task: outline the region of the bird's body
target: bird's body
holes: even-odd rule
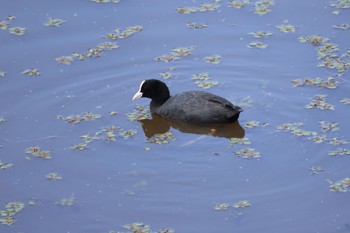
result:
[[[167,86],[162,81],[152,79],[141,82],[140,89],[134,96],[133,100],[143,97],[147,97],[152,99],[150,107],[152,113],[167,119],[197,124],[211,124],[230,123],[237,120],[242,109],[238,106],[234,106],[231,102],[219,96],[203,91],[189,91],[171,96]]]

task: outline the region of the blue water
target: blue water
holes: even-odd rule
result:
[[[27,32],[22,36],[10,35],[8,30],[0,30],[0,71],[6,72],[5,77],[0,77],[1,108],[0,116],[6,120],[0,123],[0,161],[14,166],[0,170],[0,211],[10,202],[24,202],[26,208],[13,216],[16,222],[10,226],[0,225],[0,232],[85,232],[128,232],[123,225],[139,222],[150,225],[153,233],[166,227],[181,232],[316,232],[320,233],[350,232],[349,192],[331,192],[329,180],[334,183],[349,176],[350,155],[329,156],[328,152],[341,148],[350,149],[349,144],[337,146],[325,143],[316,144],[303,135],[299,137],[277,129],[280,124],[300,122],[304,123],[303,129],[350,141],[349,106],[339,101],[349,97],[349,70],[344,71],[341,78],[334,69],[317,67],[317,47],[299,42],[297,37],[319,35],[338,45],[342,54],[349,50],[350,30],[333,29],[333,25],[350,24],[350,10],[330,7],[330,1],[320,0],[300,1],[275,1],[270,13],[262,16],[254,14],[254,3],[239,9],[228,7],[227,1],[220,2],[220,7],[213,11],[182,14],[175,12],[178,7],[201,5],[201,1],[130,0],[117,3],[98,3],[87,1],[18,1],[1,4],[0,22],[10,15],[17,17],[9,22],[9,27],[25,27]],[[171,72],[174,77],[164,80],[172,93],[203,89],[194,85],[192,75],[206,72],[220,84],[207,90],[240,105],[244,110],[239,121],[237,137],[247,137],[252,144],[230,146],[229,138],[184,132],[174,128],[170,129],[176,139],[161,145],[149,143],[139,122],[129,120],[127,114],[133,112],[137,105],[148,105],[149,99],[130,101],[142,80],[152,78],[161,79],[160,72]],[[88,149],[81,151],[71,149],[72,145],[82,142],[81,135],[92,135],[111,124],[126,130],[136,130],[137,134],[127,139],[117,136],[116,141],[108,142],[101,139],[88,144]],[[83,53],[106,41],[116,42],[121,48],[102,52],[101,57],[74,61],[69,65],[60,64],[54,59],[75,53]],[[293,87],[290,80],[320,77],[324,79],[332,75],[339,83],[335,90],[312,86]],[[170,63],[158,62],[154,58],[170,53],[173,48],[194,46],[192,54]],[[127,38],[112,41],[102,37],[117,28],[124,29],[138,24],[144,29]],[[335,106],[335,110],[304,109],[314,95],[327,95],[327,102]],[[87,112],[102,115],[100,119],[72,124],[57,118]],[[24,151],[33,145],[53,153],[50,160],[34,157]],[[261,153],[261,158],[247,159],[236,156],[234,152],[249,147]],[[339,123],[339,131],[321,133],[319,120]],[[295,33],[283,33],[275,26],[288,23],[298,27]],[[51,17],[66,20],[60,27],[47,27],[43,24]],[[274,34],[268,38],[254,39],[248,32],[269,31]],[[265,49],[250,49],[245,46],[254,41],[261,41],[269,46]],[[222,55],[221,64],[205,63],[204,56]],[[248,128],[244,125],[252,120],[270,124],[265,127]],[[201,29],[190,29],[185,25],[190,22],[205,23],[209,27]],[[63,206],[57,202],[72,195],[76,198],[72,206]],[[62,180],[48,181],[45,176],[53,171],[62,175]],[[235,209],[232,205],[243,200],[249,201],[250,207]],[[21,71],[38,68],[40,76],[26,76]],[[218,203],[227,203],[231,205],[227,210],[218,211],[213,208]],[[314,174],[308,169],[313,166],[324,168],[323,172]],[[339,9],[339,16],[331,13]],[[114,110],[118,115],[109,115]]]

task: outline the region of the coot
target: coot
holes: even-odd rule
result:
[[[242,109],[223,98],[208,92],[200,91],[189,91],[171,96],[168,87],[164,82],[154,79],[149,79],[141,82],[139,89],[133,97],[132,100],[138,99],[142,97],[150,98],[152,100],[150,104],[151,113],[155,114],[170,120],[180,121],[197,124],[228,123],[233,122],[237,120]]]

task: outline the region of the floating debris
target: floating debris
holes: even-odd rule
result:
[[[244,200],[242,201],[240,201],[234,204],[233,207],[236,208],[244,208],[252,206],[251,205],[248,201]]]
[[[6,122],[6,119],[4,117],[0,117],[0,124]]]
[[[194,46],[190,46],[192,47],[184,47],[174,48],[171,53],[172,54],[166,54],[155,58],[155,61],[169,62],[181,59],[181,57],[187,56],[191,55],[194,48]]]
[[[199,7],[195,6],[191,7],[180,7],[176,9],[177,13],[184,14],[189,14],[193,13],[200,12],[212,11],[220,7],[220,4],[219,6],[218,1],[214,1],[214,3],[202,3]]]
[[[100,3],[116,3],[116,4],[120,2],[120,0],[90,0],[91,2]]]
[[[9,226],[14,224],[16,220],[15,220],[14,216],[20,212],[25,208],[25,204],[22,202],[10,202],[5,205],[5,209],[1,210],[0,211],[0,222],[1,224]]]
[[[193,13],[198,12],[198,8],[196,7],[180,7],[176,9],[177,12],[181,14],[189,14]]]
[[[18,36],[23,36],[26,32],[26,28],[20,27],[10,27],[12,28],[8,28],[10,34],[12,34]]]
[[[333,77],[329,77],[325,80],[321,79],[323,78],[319,78],[311,79],[313,78],[297,79],[291,81],[291,82],[293,86],[303,86],[305,85],[310,86],[310,85],[322,87],[330,89],[334,89],[338,86],[336,85],[340,82],[337,82]]]
[[[58,27],[62,25],[61,24],[65,23],[66,21],[62,19],[54,18],[48,18],[46,22],[45,21],[44,26],[54,27]]]
[[[137,132],[136,130],[121,130],[119,133],[119,134],[122,138],[127,139],[135,135]]]
[[[207,89],[211,88],[211,87],[219,85],[220,84],[216,81],[207,80],[205,81],[195,81],[195,85],[202,88]]]
[[[88,149],[88,144],[86,143],[80,143],[76,144],[70,147],[70,149],[79,150],[81,151],[84,150]]]
[[[103,42],[105,43],[101,43],[97,45],[97,48],[105,51],[108,51],[119,48],[119,45],[115,44],[117,43],[109,42]]]
[[[115,116],[118,114],[116,111],[112,111],[108,113],[110,114],[108,115]]]
[[[77,60],[83,61],[87,58],[97,58],[101,56],[104,51],[111,51],[111,50],[119,48],[119,44],[110,42],[105,42],[99,44],[94,48],[89,49],[83,54],[75,52],[70,55],[66,56],[62,56],[55,59],[58,63],[68,65]],[[121,39],[129,37],[137,32],[143,31],[143,27],[138,25],[136,26],[131,26],[125,29],[126,30],[115,29],[114,32],[103,36],[103,38],[112,39],[112,40]]]
[[[249,48],[253,48],[264,49],[268,47],[268,45],[267,45],[262,42],[259,41],[255,41],[250,43],[245,47]]]
[[[228,1],[228,6],[231,7],[239,9],[250,3],[250,1],[248,0],[239,1],[231,0],[232,1]]]
[[[195,74],[197,75],[192,75],[192,77],[191,79],[195,81],[194,84],[199,87],[206,89],[210,88],[214,86],[218,85],[220,84],[216,81],[212,81],[210,77],[209,73],[205,72],[206,73]]]
[[[124,30],[118,29],[120,28],[114,29],[114,32],[103,36],[103,38],[111,39],[114,40],[119,39],[123,39],[129,37],[138,32],[141,32],[143,29],[143,27],[139,25],[135,25],[137,26],[132,26],[128,27]]]
[[[327,152],[329,153],[327,154],[331,156],[346,155],[350,155],[350,150],[348,149],[343,148],[339,148],[334,151]]]
[[[58,63],[63,64],[70,65],[73,61],[74,60],[73,56],[62,56],[60,57],[59,57],[55,59]]]
[[[25,70],[21,73],[29,76],[39,76],[41,74],[39,70],[37,69],[27,69]]]
[[[164,79],[168,79],[172,78],[172,73],[168,72],[161,72],[160,75],[160,77]]]
[[[333,28],[336,29],[345,30],[349,30],[350,29],[350,25],[348,24],[341,24],[339,25],[333,25]]]
[[[339,101],[342,103],[348,105],[350,104],[350,98],[344,98]]]
[[[220,7],[220,5],[215,2],[217,1],[213,1],[216,3],[204,3],[200,5],[199,10],[200,12],[211,11],[212,11]]]
[[[344,9],[350,8],[350,1],[348,0],[336,0],[334,1],[333,1],[329,4],[332,6],[336,8],[341,9],[341,8]]]
[[[289,24],[283,24],[281,25],[277,25],[276,28],[280,29],[281,32],[288,33],[295,32],[297,28],[296,27],[296,26]]]
[[[187,27],[190,29],[202,29],[208,27],[208,25],[203,23],[201,23],[189,22],[188,24],[187,22]]]
[[[151,231],[150,226],[142,223],[134,223],[132,224],[128,224],[123,226],[123,228],[130,230],[130,232],[135,233],[150,233]]]
[[[81,122],[84,121],[89,121],[99,119],[102,117],[100,114],[95,114],[91,112],[86,112],[82,115],[78,115],[80,114],[74,115],[70,115],[66,117],[60,116],[62,115],[58,115],[57,114],[56,119],[60,119],[64,120],[68,123],[76,124]]]
[[[10,21],[11,21],[15,19],[17,17],[10,15],[5,18]]]
[[[37,157],[45,159],[51,159],[52,157],[52,152],[50,151],[44,151],[40,149],[42,148],[35,146],[34,146],[27,148],[25,151],[25,153],[33,155],[35,157]]]
[[[173,233],[176,231],[174,229],[164,228],[165,229],[161,229],[156,232],[157,233]]]
[[[55,181],[63,179],[61,178],[63,177],[59,174],[55,172],[54,173],[50,173],[46,175],[46,178],[49,180],[55,180]]]
[[[207,56],[204,58],[205,62],[215,64],[220,64],[222,60],[222,56],[218,55],[214,55],[212,56]]]
[[[215,210],[220,211],[228,209],[230,206],[230,204],[226,203],[217,203],[214,208]]]
[[[255,151],[255,149],[251,148],[246,148],[235,152],[235,156],[236,155],[240,157],[249,159],[254,158],[259,158],[261,157],[260,152]]]
[[[282,130],[289,132],[294,135],[297,136],[316,136],[317,134],[317,132],[307,131],[303,129],[300,128],[300,126],[303,126],[303,123],[285,123],[287,124],[283,124],[277,127],[277,129]]]
[[[3,163],[0,159],[0,170],[5,169],[6,169],[10,168],[14,166],[12,163]]]
[[[4,30],[8,29],[9,23],[8,21],[0,21],[0,29],[2,30]]]
[[[172,132],[168,131],[168,132],[161,134],[156,134],[152,137],[147,139],[147,142],[151,143],[160,144],[166,144],[170,143],[171,140],[175,140],[175,138]]]
[[[255,7],[255,12],[253,13],[260,15],[264,15],[271,12],[272,11],[270,7],[274,5],[274,1],[272,0],[264,0],[262,1],[257,1],[254,3]]]
[[[190,46],[192,47],[183,47],[175,48],[172,50],[172,54],[176,56],[182,57],[191,55],[194,48],[194,46]]]
[[[314,136],[306,138],[312,141],[315,141],[313,142],[318,144],[323,142],[327,140],[327,139],[326,135],[323,135],[319,136]]]
[[[350,178],[348,177],[346,178],[345,178],[337,182],[336,183],[329,186],[330,190],[330,191],[339,192],[346,192],[350,191]]]
[[[318,46],[325,43],[329,41],[329,39],[328,38],[324,38],[317,35],[313,35],[308,37],[303,37],[303,36],[298,38],[299,42],[304,43],[308,42],[309,43],[314,46]]]
[[[251,141],[250,143],[249,138],[231,138],[229,139],[230,145],[229,144],[228,148],[232,148],[234,144],[247,145],[251,144]]]
[[[320,121],[321,122],[317,122],[321,125],[321,131],[324,132],[328,132],[335,131],[339,130],[339,124],[334,122]]]
[[[306,109],[319,108],[317,109],[326,110],[333,110],[336,108],[332,105],[327,103],[326,100],[327,100],[326,97],[328,96],[324,95],[316,95],[315,97],[311,98],[310,103],[305,106]]]
[[[252,128],[260,126],[260,122],[256,121],[249,121],[247,122],[243,125],[247,128]]]
[[[255,38],[262,39],[262,38],[266,38],[272,35],[274,33],[270,32],[259,31],[255,32],[251,32],[247,34],[250,35],[251,35]]]
[[[0,77],[5,77],[6,76],[6,72],[0,70]]]
[[[325,171],[324,170],[322,167],[311,166],[309,169],[310,170],[312,174],[319,174]]]
[[[151,119],[151,113],[149,107],[150,106],[141,105],[137,105],[133,111],[133,112],[127,114],[129,120],[132,121],[138,121],[146,119]]]
[[[76,197],[72,194],[70,197],[61,199],[58,203],[57,201],[56,204],[63,206],[70,206],[74,205],[76,201]]]
[[[339,139],[335,137],[330,138],[328,140],[328,144],[337,145],[342,145],[349,144],[349,142],[344,140]]]

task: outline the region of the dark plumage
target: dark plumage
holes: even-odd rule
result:
[[[166,119],[198,124],[227,123],[233,122],[237,120],[242,109],[223,98],[208,92],[200,91],[189,91],[171,96],[168,87],[161,81],[154,79],[142,81],[138,92],[134,95],[133,100],[145,97],[152,99],[150,106],[151,112],[160,116]]]

